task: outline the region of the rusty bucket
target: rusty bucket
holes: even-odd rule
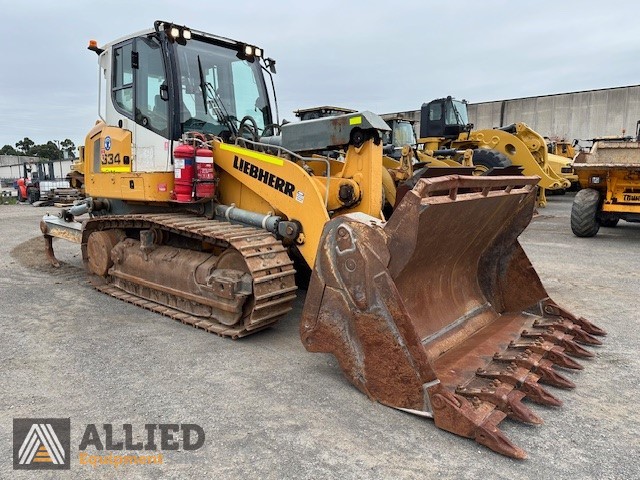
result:
[[[554,368],[582,369],[574,358],[594,355],[582,346],[602,343],[595,337],[606,333],[583,318],[573,315],[552,302],[517,239],[530,222],[534,210],[537,177],[474,177],[448,176],[421,180],[399,203],[390,220],[384,223],[360,214],[339,217],[326,224],[302,317],[301,338],[308,351],[333,353],[350,381],[371,398],[389,406],[432,418],[438,427],[474,440],[500,453],[516,458],[526,458],[525,452],[509,440],[497,426],[506,416],[533,425],[543,421],[523,403],[524,398],[541,404],[559,406],[562,402],[538,384],[543,383],[562,388],[575,387]]]

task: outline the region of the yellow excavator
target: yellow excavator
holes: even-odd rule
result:
[[[102,101],[98,120],[86,137],[79,166],[87,198],[56,216],[46,215],[41,223],[49,258],[55,264],[53,237],[80,242],[83,260],[92,283],[105,293],[207,331],[236,339],[273,325],[291,306],[306,269],[312,270],[300,326],[302,342],[308,350],[334,353],[348,379],[369,397],[389,406],[432,419],[438,427],[468,438],[510,457],[524,458],[526,453],[503,434],[497,425],[507,416],[533,425],[542,422],[522,401],[526,398],[549,406],[562,403],[539,383],[568,388],[575,386],[554,368],[582,368],[572,357],[593,356],[583,345],[596,345],[604,331],[585,319],[571,314],[551,300],[517,239],[533,215],[537,177],[499,177],[448,176],[420,180],[404,196],[387,219],[382,213],[382,136],[389,128],[380,117],[366,111],[279,125],[268,81],[276,66],[259,47],[159,20],[152,28],[101,46],[92,41],[89,48],[98,54]],[[343,158],[323,154],[330,150],[344,151]]]

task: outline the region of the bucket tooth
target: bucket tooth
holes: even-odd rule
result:
[[[527,424],[536,425],[540,425],[544,423],[542,419],[539,417],[531,410],[522,403],[522,399],[526,396],[525,392],[517,390],[513,390],[507,397],[505,405],[503,406],[504,410],[508,417],[522,422]]]
[[[493,414],[481,425],[477,427],[475,434],[475,441],[489,448],[494,451],[507,456],[518,459],[523,459],[527,458],[526,452],[511,442],[497,426],[502,417],[496,421]],[[495,412],[498,416],[500,412]]]
[[[589,345],[596,346],[602,345],[602,342],[592,335],[588,333],[580,327],[576,326],[571,332],[571,334],[574,338],[575,341],[581,343],[585,345]]]
[[[555,406],[559,407],[562,405],[562,401],[551,394],[543,388],[537,383],[538,377],[532,374],[529,379],[528,377],[519,388],[523,391],[530,400],[534,402],[542,405]]]
[[[534,341],[528,340],[523,340],[511,343],[509,348],[513,348],[525,350],[530,350],[536,353],[540,353],[545,358],[549,359],[555,364],[562,367],[570,369],[582,370],[584,367],[565,354],[563,348],[544,341],[540,337]]]
[[[520,401],[526,396],[524,392],[515,389],[513,385],[498,380],[488,381],[488,379],[483,379],[476,377],[466,386],[459,386],[456,390],[456,394],[464,396],[471,399],[472,403],[480,400],[495,405],[496,408],[502,411],[510,418],[529,424],[541,424],[544,422]]]
[[[560,345],[564,348],[565,352],[570,355],[575,357],[588,358],[594,357],[593,353],[587,350],[571,339],[565,338],[560,341]]]
[[[498,353],[493,356],[493,362],[504,363],[515,363],[519,366],[523,367],[534,373],[540,377],[539,381],[556,387],[568,389],[575,388],[575,384],[558,373],[552,367],[554,363],[547,359],[543,359],[541,354],[535,353],[528,349],[521,352],[507,350],[504,354]]]
[[[440,384],[430,389],[430,402],[433,408],[433,418],[437,427],[464,437],[470,438],[496,452],[517,459],[523,459],[527,457],[525,451],[513,444],[497,426],[506,416],[503,411],[496,409],[495,405],[481,400],[477,397],[472,397],[470,400],[464,397],[453,393]]]
[[[580,317],[574,320],[584,331],[592,335],[601,336],[605,336],[607,335],[606,331],[598,327],[583,317]]]
[[[606,331],[591,322],[583,317],[577,317],[547,298],[543,301],[539,303],[545,317],[562,317],[578,325],[586,332],[592,335],[599,336],[605,336],[607,335]]]
[[[555,347],[547,352],[546,358],[553,362],[556,365],[566,368],[570,369],[581,370],[585,368],[580,364],[571,358],[563,352],[562,348],[558,347]]]
[[[561,346],[567,354],[578,357],[587,358],[593,357],[594,354],[585,349],[573,340],[573,336],[557,331],[552,328],[548,328],[543,330],[535,329],[531,331],[525,330],[521,333],[523,338],[540,338],[557,345]]]
[[[573,356],[586,358],[595,356],[592,353],[581,347],[574,341],[572,336],[563,333],[559,331],[554,331],[551,327],[544,330],[536,329],[530,331],[525,329],[521,334],[522,338],[535,339],[541,339],[545,341],[556,345],[562,347],[566,353]]]
[[[583,330],[579,325],[568,319],[560,318],[556,319],[552,319],[544,318],[546,319],[534,321],[533,326],[537,328],[549,329],[557,330],[572,336],[575,341],[587,345],[602,345],[602,342],[592,335]]]
[[[558,340],[556,344],[562,346],[567,354],[578,357],[589,358],[594,356],[593,353],[580,346],[572,334],[566,334],[559,332],[544,331],[543,338],[547,338],[548,337],[549,341],[554,341],[551,339],[555,338]]]
[[[557,372],[552,367],[553,363],[549,360],[544,359],[540,362],[535,369],[535,373],[540,376],[540,382],[560,388],[571,389],[575,388],[575,384],[571,381]]]
[[[477,376],[485,378],[491,378],[495,380],[491,384],[495,386],[497,382],[505,382],[511,385],[515,388],[525,393],[527,397],[536,403],[546,405],[561,406],[562,402],[544,389],[537,383],[540,377],[532,373],[526,368],[517,366],[516,362],[512,362],[502,370],[479,369],[476,373]]]

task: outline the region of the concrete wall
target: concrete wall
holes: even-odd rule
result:
[[[499,100],[490,102],[472,103],[468,105],[470,123],[474,124],[476,129],[484,129],[508,125],[512,123],[524,122],[543,136],[564,138],[568,140],[579,139],[584,140],[600,136],[620,136],[624,128],[626,135],[634,135],[637,121],[640,120],[640,85],[516,99]],[[399,115],[416,122],[415,129],[419,133],[420,110],[381,115],[384,117]],[[423,99],[426,103],[432,99]]]
[[[479,129],[507,125],[518,122],[524,122],[544,136],[564,138],[569,140],[576,139],[586,139],[602,136],[621,136],[624,130],[626,135],[634,135],[637,121],[640,120],[640,86],[633,86],[535,97],[470,104],[469,109],[470,121]]]

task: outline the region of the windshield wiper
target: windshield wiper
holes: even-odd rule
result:
[[[220,96],[216,90],[210,82],[206,82],[205,85],[207,89],[207,92],[211,95],[210,100],[212,104],[212,109],[215,113],[218,118],[218,120],[225,124],[234,135],[237,135],[237,129],[233,120],[237,120],[237,118],[229,114]]]
[[[233,135],[237,135],[237,129],[232,120],[236,117],[230,116],[219,95],[211,83],[206,81],[202,65],[200,56],[197,55],[200,84],[204,106],[204,113],[208,115],[209,109],[215,115],[218,121],[226,126],[230,130]]]
[[[202,94],[205,114],[208,114],[208,106],[207,108],[208,101],[207,97],[206,84],[205,80],[202,66],[199,54],[197,57],[199,74],[200,82],[200,86]]]

